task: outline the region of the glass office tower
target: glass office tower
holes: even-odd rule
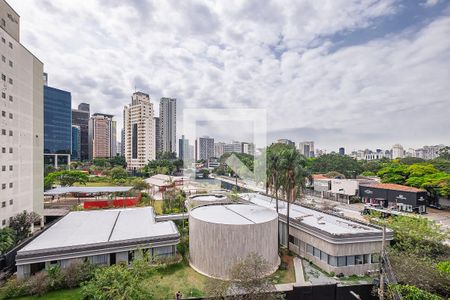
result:
[[[71,103],[71,93],[66,91],[47,86],[44,86],[44,154],[71,154],[72,142],[72,126]],[[50,155],[45,155],[45,164],[53,164],[54,157]],[[63,160],[68,159],[67,155],[66,158],[61,157]]]

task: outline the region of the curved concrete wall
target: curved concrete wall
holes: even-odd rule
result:
[[[237,225],[212,223],[201,220],[189,215],[189,239],[190,261],[191,266],[197,271],[207,276],[222,279],[229,279],[229,272],[236,262],[245,258],[252,252],[259,254],[267,261],[271,269],[270,273],[275,272],[279,264],[279,259],[277,245],[277,218],[264,223],[250,224],[241,224]]]

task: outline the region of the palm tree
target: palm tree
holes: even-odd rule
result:
[[[282,151],[280,156],[280,160],[279,164],[281,173],[280,179],[282,184],[283,189],[286,195],[287,205],[287,248],[289,252],[289,240],[290,218],[290,203],[294,203],[298,195],[302,192],[306,185],[306,180],[312,178],[309,172],[306,168],[307,163],[307,159],[302,155],[292,146]]]

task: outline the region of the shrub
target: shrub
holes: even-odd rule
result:
[[[91,279],[93,275],[94,271],[96,267],[88,262],[77,261],[71,264],[67,267],[61,270],[61,273],[64,280],[64,286],[68,288],[73,288],[77,287],[81,285],[81,283],[85,282]]]
[[[45,271],[41,271],[28,279],[28,281],[29,291],[31,295],[38,295],[40,296],[46,293],[51,290],[51,280],[47,272]]]
[[[13,278],[7,281],[2,289],[2,295],[5,299],[12,298],[21,297],[30,295],[29,287],[26,280]]]

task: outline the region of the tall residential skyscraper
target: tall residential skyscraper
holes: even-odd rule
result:
[[[200,137],[198,140],[198,160],[203,160],[207,161],[210,157],[214,157],[214,138],[206,137]]]
[[[125,150],[125,156],[127,164],[127,168],[131,170],[137,170],[143,168],[150,160],[154,160],[156,155],[155,150],[155,133],[154,112],[153,105],[150,101],[149,95],[141,92],[135,92],[132,96],[132,100],[130,105],[124,107]]]
[[[43,159],[44,127],[43,120],[44,116],[43,83],[43,63],[24,47],[20,42],[20,17],[6,1],[0,0],[0,55],[2,59],[0,63],[0,103],[1,107],[0,126],[0,183],[0,227],[7,226],[11,217],[25,210],[29,212],[33,211],[39,214],[43,212]]]
[[[341,156],[345,155],[345,148],[344,147],[340,147],[339,150],[339,155],[343,155]]]
[[[225,143],[223,150],[224,148],[224,153],[241,153],[242,151],[242,147],[241,142],[237,141],[233,141],[232,143],[226,144]]]
[[[67,91],[48,86],[44,86],[44,164],[48,164],[57,166],[63,164],[69,164],[72,145],[72,128],[71,105],[71,93]]]
[[[155,155],[157,156],[159,152],[162,152],[161,139],[160,119],[159,117],[158,117],[154,117],[155,139]]]
[[[116,121],[113,120],[113,115],[104,114],[98,113],[94,113],[91,117],[89,121],[89,147],[90,159],[101,158],[110,158],[115,156],[116,146],[117,148],[116,133]]]
[[[254,156],[255,154],[255,145],[253,143],[243,142],[242,143],[242,153],[252,155]]]
[[[396,144],[392,146],[392,151],[391,149],[392,155],[392,159],[401,158],[405,157],[404,156],[404,150],[403,146],[399,144]]]
[[[178,145],[179,145],[178,156],[180,159],[187,160],[192,158],[190,157],[189,156],[189,141],[187,138],[186,140],[183,134],[182,137],[179,141]]]
[[[160,121],[161,143],[161,152],[176,152],[176,98],[160,98]]]
[[[224,153],[224,149],[225,143],[221,142],[217,142],[219,143],[214,143],[214,157],[220,158]]]
[[[78,109],[72,109],[72,125],[79,126],[80,128],[80,160],[89,160],[89,129],[90,109],[90,105],[86,103],[81,103],[78,105]]]
[[[72,141],[71,156],[71,160],[80,160],[81,142],[80,130],[80,126],[72,125]]]
[[[299,150],[300,154],[301,154],[308,158],[313,157],[314,157],[314,142],[312,141],[305,141],[299,143]]]
[[[125,155],[125,132],[124,128],[122,128],[121,133],[120,155],[124,157]]]

